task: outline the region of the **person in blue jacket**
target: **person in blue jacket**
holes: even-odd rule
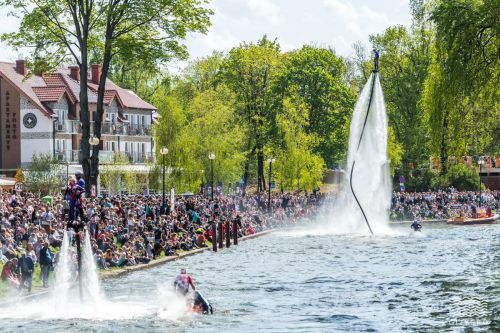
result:
[[[18,261],[17,267],[21,274],[21,282],[19,286],[19,291],[22,291],[22,288],[25,287],[28,289],[28,293],[31,293],[32,286],[32,282],[34,267],[35,266],[33,260],[30,256],[26,256],[26,253],[23,253],[21,257]]]
[[[52,264],[53,255],[49,247],[49,246],[48,242],[44,242],[43,247],[40,251],[40,262],[41,270],[43,285],[44,288],[48,288],[48,284],[49,274]]]

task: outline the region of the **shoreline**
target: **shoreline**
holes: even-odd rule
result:
[[[121,277],[133,272],[145,270],[188,257],[207,251],[213,251],[211,247],[205,247],[187,251],[178,255],[165,257],[154,260],[147,264],[141,264],[134,266],[129,266],[124,268],[116,269],[111,271],[101,270],[98,272],[100,281],[105,281]],[[32,292],[31,294],[18,297],[15,299],[6,299],[2,302],[0,302],[0,306],[4,306],[16,302],[29,300],[38,298],[51,292],[51,289],[40,289]],[[250,235],[238,238],[238,242],[260,237],[278,231],[279,229],[272,229],[266,230]],[[231,240],[231,246],[239,246],[234,244],[232,238]],[[223,248],[218,249],[219,252],[226,248],[225,243]]]
[[[110,271],[99,271],[99,276],[102,281],[117,278],[128,274],[132,272],[139,271],[146,269],[152,268],[170,262],[175,261],[207,251],[213,251],[211,247],[205,247],[184,252],[178,255],[165,257],[154,260],[147,264],[141,264],[134,266],[130,266],[123,268]],[[238,238],[238,242],[263,236],[278,230],[279,229],[270,229],[250,235]],[[218,250],[221,251],[226,248],[224,244],[224,247]],[[239,246],[237,245],[231,244],[231,246]]]

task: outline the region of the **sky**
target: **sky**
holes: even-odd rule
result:
[[[212,19],[212,25],[206,35],[191,33],[185,42],[191,59],[207,56],[215,50],[227,51],[243,42],[255,42],[265,34],[272,39],[276,38],[284,51],[300,48],[304,44],[333,48],[338,55],[348,56],[353,53],[352,47],[353,43],[360,41],[369,47],[368,35],[382,33],[388,26],[399,25],[411,26],[411,18],[409,0],[212,0],[210,7],[215,13]],[[0,12],[0,33],[17,31],[19,24],[18,20],[7,16],[7,10],[3,9]],[[0,61],[14,61],[24,54],[15,52],[5,44],[0,43]],[[178,68],[185,66],[186,62],[178,62],[171,65]]]

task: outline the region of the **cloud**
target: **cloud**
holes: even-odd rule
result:
[[[245,6],[249,9],[251,14],[256,17],[260,19],[265,21],[270,24],[275,25],[282,23],[283,19],[280,7],[274,3],[270,0],[245,0]]]
[[[376,31],[380,31],[391,24],[385,13],[376,11],[365,5],[363,5],[356,7],[351,3],[343,0],[324,0],[323,3],[327,9],[329,9],[335,16],[335,20],[342,22],[347,31],[361,39],[371,32]]]

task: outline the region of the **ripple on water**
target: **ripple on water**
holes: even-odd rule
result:
[[[475,228],[452,228],[442,225],[428,225],[425,238],[401,237],[365,237],[345,235],[315,236],[302,236],[270,235],[247,242],[215,254],[207,252],[146,271],[133,273],[125,277],[102,283],[112,306],[129,302],[152,309],[151,313],[135,319],[130,316],[109,321],[99,320],[78,320],[73,318],[37,320],[35,315],[17,319],[5,317],[0,310],[0,331],[21,333],[96,332],[257,332],[461,332],[469,328],[475,332],[495,332],[500,330],[500,225]],[[157,296],[159,288],[167,288],[181,267],[186,267],[194,278],[197,287],[215,306],[215,314],[209,317],[195,316],[173,320],[152,314],[170,301]]]

